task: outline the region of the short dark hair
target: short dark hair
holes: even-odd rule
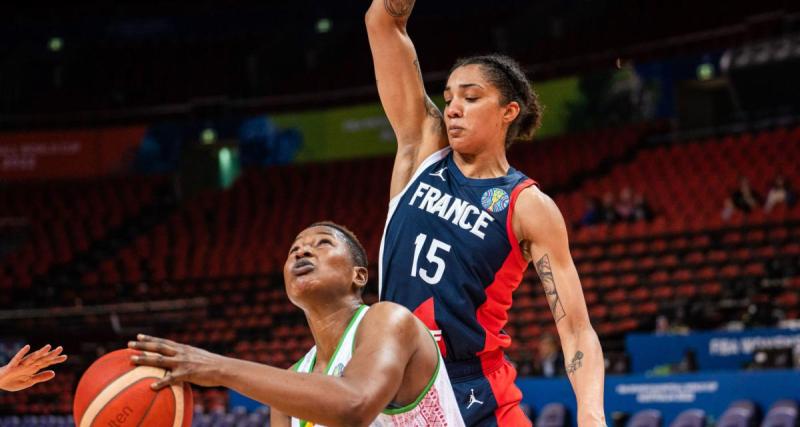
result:
[[[532,139],[536,131],[540,127],[543,108],[539,103],[538,96],[532,87],[519,63],[508,56],[496,54],[480,55],[458,59],[451,69],[449,75],[458,68],[468,65],[480,65],[486,77],[500,92],[502,97],[501,101],[504,105],[516,100],[520,107],[520,113],[512,123],[508,130],[505,143],[507,148],[517,141],[527,141]]]
[[[311,224],[308,228],[320,226],[328,227],[333,229],[340,233],[346,242],[355,266],[368,268],[368,259],[364,248],[354,233],[345,226],[329,221],[322,221]]]

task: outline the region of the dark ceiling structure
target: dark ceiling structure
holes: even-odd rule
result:
[[[368,0],[320,1],[300,0],[288,2],[263,1],[201,2],[80,2],[44,7],[33,4],[0,6],[5,22],[0,29],[0,127],[52,126],[76,123],[137,120],[161,116],[210,113],[219,114],[317,107],[375,99],[371,61],[362,19]],[[639,61],[706,49],[723,49],[797,29],[798,2],[764,1],[698,2],[694,0],[501,0],[419,1],[408,29],[416,44],[429,90],[437,94],[450,66],[458,56],[499,51],[513,56],[526,66],[534,80],[614,66],[616,58]]]

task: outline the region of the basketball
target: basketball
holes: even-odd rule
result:
[[[158,368],[132,365],[130,358],[142,352],[123,348],[105,355],[93,363],[81,377],[75,395],[73,406],[73,414],[76,427],[103,426],[114,427],[135,426],[164,427],[190,427],[193,407],[191,387],[187,384],[173,385],[154,392],[149,386],[166,375],[166,370]]]

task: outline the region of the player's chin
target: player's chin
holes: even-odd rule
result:
[[[450,137],[449,140],[449,144],[452,149],[457,152],[463,154],[471,154],[479,151],[478,149],[479,143],[473,138],[466,136]]]
[[[298,276],[292,277],[287,284],[287,293],[290,297],[294,297],[300,299],[313,292],[318,286],[320,282],[313,272]]]

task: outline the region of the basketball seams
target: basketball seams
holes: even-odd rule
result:
[[[116,376],[112,378],[99,389],[92,400],[84,407],[81,416],[81,421],[85,415],[87,410],[91,407],[95,400],[105,389],[118,380],[122,377],[130,373],[132,369],[123,372]],[[100,372],[102,372],[107,365],[112,365],[119,361],[115,358],[109,358],[106,360],[100,359],[101,364],[91,366],[89,370]],[[130,350],[122,350],[125,352],[130,352],[134,355],[134,351]],[[77,408],[73,408],[74,412],[78,412],[74,410]],[[140,352],[135,352],[136,355]],[[79,385],[80,388],[80,382]]]
[[[125,391],[137,385],[144,380],[153,378],[158,379],[157,377],[144,377],[132,383],[120,390],[113,396],[109,399],[98,409],[89,426],[92,427],[96,421],[97,415],[101,414],[106,407],[114,401],[114,397],[117,395],[123,394]],[[82,417],[80,425],[82,426],[85,425],[85,412],[83,417]],[[153,398],[148,406],[148,410],[153,404],[157,395],[153,397]],[[109,384],[109,386],[114,383],[113,382]],[[96,398],[100,396],[99,393]],[[87,407],[87,413],[89,407]]]
[[[183,392],[184,389],[183,384],[185,383],[180,383],[171,385],[169,389],[172,391],[173,395],[174,410],[173,421],[173,427],[182,427],[184,419],[184,412],[185,403],[184,399],[185,395]]]
[[[78,427],[90,427],[92,423],[86,423],[87,414],[91,415],[92,422],[94,419],[108,403],[112,401],[114,396],[138,383],[142,380],[150,378],[159,379],[162,377],[155,374],[158,373],[163,376],[163,370],[159,368],[154,368],[139,366],[123,374],[107,385],[99,392],[85,409]],[[119,385],[129,376],[133,383],[119,389]],[[101,406],[100,404],[101,399],[108,399]]]
[[[140,427],[152,408],[155,402],[158,397],[158,393],[156,392],[139,421],[136,426],[136,427]],[[102,413],[102,408],[101,411]]]

